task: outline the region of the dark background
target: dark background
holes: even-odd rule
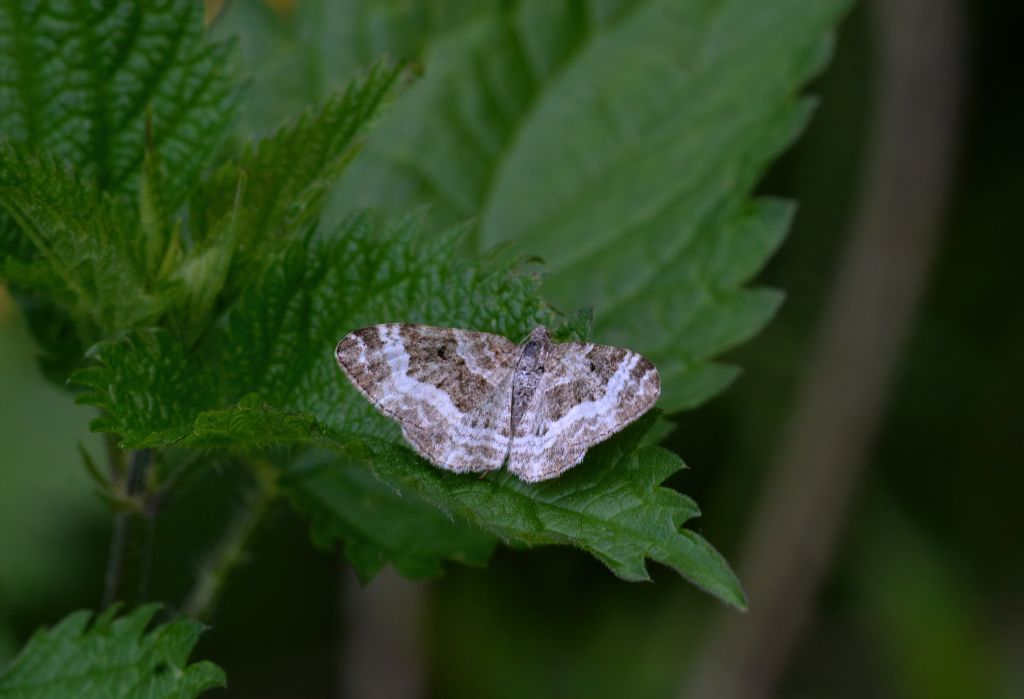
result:
[[[961,4],[964,80],[950,190],[942,204],[938,238],[919,307],[902,349],[863,464],[847,490],[849,506],[822,578],[804,600],[810,616],[781,662],[777,693],[786,696],[1024,696],[1024,526],[1021,398],[1024,394],[1024,243],[1017,222],[1024,197],[1024,98],[1020,44],[1024,31],[1024,5],[989,0]],[[653,570],[654,584],[621,583],[597,562],[571,550],[499,551],[486,570],[452,567],[441,580],[413,585],[386,575],[363,591],[337,554],[312,549],[302,523],[281,504],[259,535],[250,561],[230,580],[224,601],[196,653],[226,667],[233,697],[333,696],[341,686],[352,696],[385,696],[407,690],[442,697],[517,696],[670,697],[712,670],[722,627],[754,621],[754,613],[740,620],[669,571]],[[760,191],[798,199],[801,208],[789,239],[759,279],[788,293],[782,311],[763,333],[727,358],[746,370],[736,385],[697,411],[680,416],[668,443],[691,467],[671,483],[696,499],[706,513],[695,527],[744,572],[742,552],[808,371],[863,189],[880,42],[869,5],[856,8],[843,24],[834,63],[810,89],[822,98],[819,111],[799,143],[774,166]],[[81,466],[77,445],[98,451],[98,438],[87,431],[90,412],[40,376],[22,317],[4,295],[0,307],[0,663],[12,656],[34,628],[80,607],[98,607],[110,520]],[[231,469],[225,465],[188,493],[158,523],[151,589],[156,599],[177,600],[232,502]],[[293,21],[286,7],[278,21]]]

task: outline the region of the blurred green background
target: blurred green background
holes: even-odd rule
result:
[[[1020,84],[1024,5],[987,0],[963,4],[966,81],[954,181],[924,299],[885,406],[882,424],[805,633],[787,663],[778,693],[785,696],[863,697],[1024,696],[1024,526],[1021,398],[1024,394],[1024,239],[1012,232],[1024,193],[1024,97]],[[232,697],[336,696],[340,685],[359,697],[356,664],[383,663],[401,686],[439,697],[521,696],[666,697],[676,694],[705,644],[718,604],[666,570],[655,570],[653,585],[619,582],[598,563],[570,550],[500,551],[486,570],[451,568],[441,580],[412,586],[386,578],[362,592],[336,554],[311,549],[302,523],[282,506],[259,534],[251,559],[229,582],[225,599],[197,652],[226,668]],[[696,527],[734,563],[804,373],[856,200],[863,169],[877,48],[869,6],[855,7],[844,23],[833,64],[810,89],[823,100],[809,130],[775,166],[759,190],[801,202],[792,235],[759,279],[787,292],[787,302],[765,332],[726,358],[746,370],[734,386],[702,408],[682,416],[668,442],[692,468],[672,483],[701,503],[705,514]],[[53,622],[72,609],[99,605],[110,523],[78,456],[79,445],[96,453],[101,443],[87,428],[92,413],[41,377],[23,319],[5,296],[0,313],[0,663],[9,659],[36,626]],[[278,2],[209,4],[215,33],[240,34],[244,71],[254,76],[245,128],[261,131],[324,93],[374,52],[328,35],[330,10],[314,3]],[[227,466],[187,492],[157,524],[153,597],[177,601],[233,497]]]

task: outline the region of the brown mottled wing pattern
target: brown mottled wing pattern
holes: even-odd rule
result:
[[[336,355],[339,365],[356,388],[383,413],[399,422],[406,438],[420,454],[438,466],[458,472],[495,470],[501,467],[508,452],[510,437],[509,407],[512,375],[519,355],[518,346],[504,337],[482,332],[406,324],[385,324],[363,328],[348,335],[338,345]]]
[[[564,343],[551,345],[544,363],[542,379],[513,435],[508,469],[523,480],[534,482],[552,478],[582,461],[588,448],[622,429],[653,406],[660,393],[660,378],[654,366],[642,356],[630,350],[586,343]]]

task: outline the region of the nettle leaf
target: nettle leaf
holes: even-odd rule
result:
[[[155,320],[174,298],[169,287],[146,275],[130,214],[123,202],[97,190],[94,183],[51,155],[34,153],[25,147],[0,140],[0,203],[34,247],[38,259],[23,261],[12,255],[0,259],[0,274],[18,288],[46,298],[78,321],[80,336],[92,338]]]
[[[237,395],[255,391],[281,409],[309,411],[335,428],[394,436],[393,424],[375,412],[339,372],[333,355],[337,342],[350,331],[366,325],[399,321],[458,326],[522,338],[539,323],[555,323],[558,317],[537,297],[537,277],[515,274],[513,265],[483,267],[467,264],[453,255],[460,231],[434,238],[422,236],[417,222],[410,219],[384,232],[366,215],[349,218],[330,239],[310,236],[303,244],[294,246],[268,266],[265,274],[244,293],[228,317],[225,332],[211,337],[210,344],[225,363],[223,373]]]
[[[91,354],[96,364],[75,373],[73,380],[87,389],[77,400],[103,408],[94,429],[120,434],[126,448],[175,445],[258,449],[275,443],[292,442],[291,430],[304,430],[310,419],[308,410],[335,427],[398,439],[397,430],[358,395],[335,365],[333,349],[342,336],[365,324],[402,319],[440,324],[449,322],[521,337],[539,322],[553,323],[558,318],[536,297],[537,278],[513,273],[511,266],[470,267],[452,254],[459,231],[442,237],[422,237],[414,219],[382,232],[368,216],[350,218],[329,239],[310,234],[268,259],[261,274],[241,292],[224,320],[194,348],[164,329],[141,331],[98,345]],[[493,537],[443,515],[410,493],[366,480],[366,470],[354,475],[341,463],[335,468],[318,470],[316,478],[289,476],[284,485],[295,506],[310,517],[317,540],[340,539],[363,578],[372,576],[387,561],[411,577],[437,574],[442,558],[482,564],[493,547]],[[350,519],[353,509],[343,503],[388,513],[384,521],[366,521],[356,527]],[[246,406],[262,405],[265,398],[276,407],[272,421]],[[415,523],[404,531],[398,522]],[[386,533],[370,534],[377,525]]]
[[[189,664],[188,657],[203,628],[197,621],[182,619],[146,630],[159,607],[147,604],[116,619],[116,606],[94,617],[90,611],[76,611],[51,628],[37,631],[15,659],[0,674],[0,697],[7,699],[58,697],[141,699],[185,699],[197,696],[207,689],[226,686],[222,670],[208,661]]]
[[[95,353],[98,364],[72,377],[90,389],[79,400],[101,407],[107,415],[95,427],[121,435],[125,447],[262,448],[276,443],[313,447],[337,453],[329,465],[290,468],[282,482],[296,506],[311,517],[318,540],[341,539],[362,576],[372,575],[386,560],[410,576],[436,574],[442,559],[481,563],[496,536],[515,545],[560,544],[584,548],[628,580],[646,579],[645,557],[661,561],[732,605],[743,606],[742,591],[724,561],[700,538],[680,526],[698,511],[689,499],[657,485],[683,464],[665,450],[636,446],[654,422],[654,416],[591,452],[586,464],[553,482],[530,486],[502,473],[479,479],[448,473],[428,464],[400,443],[394,423],[377,414],[338,371],[332,352],[338,340],[352,329],[371,323],[406,320],[485,330],[520,339],[537,323],[557,324],[559,317],[537,297],[538,278],[515,273],[510,265],[471,266],[454,255],[458,236],[423,237],[413,221],[381,234],[367,217],[351,218],[332,238],[309,237],[278,257],[240,296],[223,324],[193,351],[163,331],[101,345]],[[456,518],[449,526],[435,516],[422,518],[424,502]],[[354,517],[352,499],[363,493],[367,519]],[[356,463],[369,467],[380,484],[348,471]],[[412,533],[393,523],[419,521],[423,531]],[[491,534],[467,532],[465,521]],[[448,532],[445,538],[430,537],[430,532]],[[212,400],[207,386],[218,385]]]
[[[685,466],[678,456],[664,448],[639,445],[659,416],[651,412],[619,434],[590,450],[583,463],[556,479],[531,485],[503,472],[478,478],[440,470],[396,442],[331,429],[307,413],[280,411],[252,394],[232,408],[203,412],[195,422],[191,433],[176,443],[180,446],[215,447],[247,440],[319,447],[336,452],[345,463],[364,463],[393,493],[379,487],[369,493],[351,489],[353,476],[336,463],[317,469],[295,471],[286,482],[298,507],[314,519],[317,537],[338,537],[350,542],[349,557],[365,576],[374,572],[388,559],[402,572],[414,576],[436,574],[441,557],[472,563],[486,559],[487,544],[458,525],[465,520],[515,546],[570,545],[592,554],[623,580],[649,580],[645,562],[649,558],[670,567],[686,579],[735,608],[746,609],[745,593],[724,559],[700,536],[682,526],[700,513],[692,499],[658,484]],[[457,518],[451,539],[437,541],[431,535],[444,527],[436,518],[420,519],[420,534],[404,530],[398,522],[411,520],[423,500]],[[400,505],[400,520],[389,510],[412,495],[414,500]],[[360,496],[371,499],[350,510],[351,499]]]
[[[214,36],[238,37],[240,61],[251,80],[247,87],[245,108],[240,117],[248,132],[261,133],[271,129],[287,117],[321,100],[322,96],[343,87],[350,76],[385,55],[401,60],[417,58],[429,38],[501,5],[503,0],[444,0],[440,2],[381,2],[377,0],[303,0],[300,10],[293,13],[283,6],[272,7],[270,12],[265,4],[240,2],[225,3],[209,29]]]
[[[140,331],[95,346],[90,355],[97,363],[72,375],[73,382],[91,389],[76,399],[103,408],[104,416],[93,423],[94,429],[120,434],[128,447],[172,445],[192,428],[194,418],[204,410],[232,405],[248,394],[257,393],[280,409],[312,412],[333,428],[391,437],[398,435],[391,421],[378,414],[347,381],[335,363],[334,348],[345,334],[364,325],[398,320],[465,327],[521,338],[539,323],[557,324],[558,318],[537,296],[538,278],[514,273],[511,265],[480,267],[468,265],[453,255],[459,231],[440,237],[423,237],[414,219],[383,232],[368,215],[350,217],[329,239],[311,234],[271,258],[260,276],[242,292],[224,320],[194,349],[163,328]],[[239,446],[267,444],[259,430],[239,438]]]
[[[167,169],[162,195],[172,208],[183,201],[233,122],[241,93],[231,74],[231,42],[210,43],[204,40],[202,4],[188,0],[171,0],[161,3],[106,0],[96,3],[78,3],[56,0],[26,3],[22,0],[0,0],[0,73],[6,77],[0,85],[0,135],[50,153],[77,166],[104,191],[135,192],[147,148],[154,151]]]
[[[109,332],[150,322],[173,300],[156,281],[174,230],[153,217],[174,213],[197,183],[200,172],[212,159],[235,117],[241,92],[231,76],[231,44],[204,41],[201,3],[185,0],[151,3],[111,0],[94,3],[0,0],[0,138],[17,145],[4,147],[4,183],[4,207],[13,211],[0,210],[0,275],[21,302],[44,356],[44,368],[61,383],[86,346]],[[137,193],[141,212],[134,211]]]
[[[316,224],[322,211],[324,195],[362,145],[363,135],[395,83],[399,69],[381,63],[317,108],[265,138],[245,147],[238,158],[224,165],[200,187],[191,203],[189,220],[191,244],[173,275],[185,286],[186,299],[175,325],[190,341],[207,328],[212,309],[229,305],[236,294],[296,238]]]
[[[756,183],[773,158],[791,143],[809,118],[811,101],[799,97],[799,89],[822,68],[830,53],[830,32],[848,3],[844,0],[763,2],[756,0],[656,0],[584,4],[523,0],[454,24],[427,41],[425,78],[404,95],[368,143],[366,154],[344,177],[338,200],[366,205],[383,203],[397,211],[427,204],[442,223],[480,217],[470,247],[477,251],[508,242],[511,253],[539,254],[551,268],[543,291],[557,306],[595,307],[595,340],[640,350],[660,367],[663,383],[663,406],[670,410],[696,405],[728,385],[736,370],[714,363],[712,357],[755,334],[773,314],[780,300],[778,293],[743,289],[785,234],[792,212],[786,203],[749,198]],[[394,35],[398,49],[411,43],[404,35],[405,11],[375,14],[373,26],[352,20],[377,47]]]
[[[317,442],[368,464],[381,479],[414,493],[450,513],[459,515],[511,544],[529,546],[547,544],[572,545],[594,555],[619,576],[630,581],[648,580],[645,559],[650,558],[670,567],[691,582],[733,606],[745,609],[745,595],[724,559],[702,538],[681,526],[700,513],[694,502],[680,493],[658,486],[666,478],[683,467],[682,461],[670,451],[657,447],[638,447],[642,438],[659,417],[651,412],[618,435],[591,449],[583,463],[556,479],[536,484],[527,484],[504,472],[482,478],[468,478],[432,467],[405,447],[363,441],[352,443],[328,431],[318,434],[314,424],[312,433]]]
[[[488,560],[497,541],[492,535],[444,512],[407,489],[401,489],[380,479],[363,465],[325,452],[316,452],[289,467],[283,484],[294,506],[311,520],[313,541],[326,548],[336,541],[344,542],[345,554],[363,580],[367,581],[389,562],[401,574],[411,578],[435,577],[442,573],[441,561],[445,559],[482,567]]]
[[[72,382],[91,389],[76,396],[76,402],[99,406],[104,410],[90,425],[94,431],[120,434],[125,445],[141,446],[145,443],[150,446],[174,444],[186,436],[198,406],[216,404],[219,399],[219,383],[215,372],[204,367],[199,358],[189,352],[184,344],[167,331],[159,329],[145,329],[94,345],[87,356],[99,364],[76,370],[71,377]]]
[[[25,304],[39,308],[38,336],[55,353],[72,351],[123,331],[163,321],[190,344],[210,326],[211,318],[292,237],[309,229],[320,213],[323,195],[361,145],[364,131],[396,80],[398,69],[380,64],[316,110],[246,149],[206,181],[192,200],[186,225],[174,218],[186,193],[198,184],[198,170],[210,157],[214,141],[182,141],[169,151],[160,149],[161,105],[177,110],[181,131],[172,131],[169,143],[196,130],[219,140],[235,110],[235,97],[228,101],[222,68],[208,63],[227,59],[225,43],[201,49],[201,10],[193,3],[169,3],[163,20],[152,26],[158,14],[112,3],[106,9],[112,17],[68,10],[76,22],[114,22],[110,36],[123,42],[128,71],[133,70],[133,51],[141,45],[149,61],[173,62],[153,77],[140,108],[148,110],[135,138],[128,126],[103,113],[90,114],[94,129],[125,128],[105,136],[111,147],[131,152],[141,177],[119,177],[102,168],[115,162],[88,160],[89,148],[47,151],[8,143],[0,151],[0,202],[13,216],[15,226],[6,226],[0,276],[11,283]],[[108,99],[133,101],[132,83],[113,78]],[[155,38],[156,27],[175,32],[182,49],[173,51]],[[43,21],[48,5],[29,17],[18,14],[11,22]],[[137,204],[123,195],[140,182]],[[31,134],[18,131],[16,119],[10,131],[26,141]],[[113,21],[121,16],[139,32]],[[184,176],[189,182],[184,190],[174,183]],[[188,90],[174,81],[198,82]],[[77,29],[84,36],[97,29],[91,26]],[[134,66],[143,74],[150,64]],[[216,106],[216,121],[207,113]]]
[[[245,147],[237,159],[223,166],[197,193],[191,207],[192,235],[202,248],[206,240],[219,240],[217,224],[235,213],[239,177],[245,176],[245,190],[237,220],[231,224],[239,230],[231,282],[240,287],[250,276],[248,269],[258,264],[267,253],[277,250],[298,231],[303,231],[319,219],[325,194],[362,146],[365,131],[394,85],[399,73],[397,67],[379,64],[317,108],[279,129],[270,136]]]

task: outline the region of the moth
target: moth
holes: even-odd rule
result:
[[[651,362],[629,349],[579,342],[553,343],[545,326],[538,326],[520,345],[502,336],[484,332],[410,324],[381,324],[358,329],[341,340],[336,349],[337,363],[356,389],[382,413],[396,420],[413,449],[436,466],[459,473],[498,470],[507,462],[508,470],[525,481],[535,482],[553,478],[581,462],[590,447],[624,428],[652,407],[660,395],[660,376]]]

